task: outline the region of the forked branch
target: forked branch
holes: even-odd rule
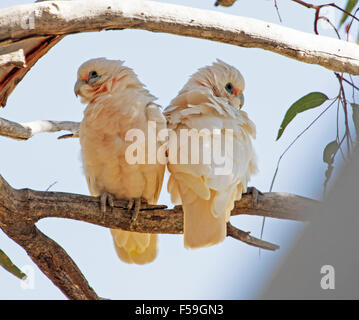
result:
[[[12,239],[25,249],[28,254],[38,266],[69,299],[98,299],[98,297],[74,262],[58,244],[44,235],[36,228],[35,223],[43,218],[56,217],[79,220],[110,228],[120,228],[124,230],[149,233],[158,233],[181,234],[183,230],[183,214],[181,206],[176,206],[172,210],[162,205],[150,205],[143,203],[140,213],[135,224],[131,224],[131,213],[127,209],[127,201],[118,199],[111,213],[104,215],[100,210],[98,198],[83,195],[55,192],[43,192],[27,189],[17,190],[12,188],[0,175],[0,228]],[[231,215],[246,214],[285,219],[305,221],[309,217],[304,214],[317,201],[293,195],[280,193],[267,193],[260,195],[257,205],[253,206],[252,195],[244,194],[242,199],[236,203]],[[227,235],[251,245],[269,250],[277,250],[279,246],[256,238],[228,223]]]

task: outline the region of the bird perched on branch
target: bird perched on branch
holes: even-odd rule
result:
[[[166,120],[157,104],[152,103],[155,99],[138,79],[135,73],[129,68],[124,66],[122,61],[100,58],[90,60],[81,65],[78,71],[78,78],[74,88],[75,94],[81,96],[81,102],[88,104],[84,112],[84,117],[80,127],[80,138],[82,157],[84,170],[91,195],[100,197],[102,212],[106,211],[107,204],[113,206],[114,198],[129,199],[128,209],[132,211],[134,222],[140,209],[141,198],[152,204],[156,204],[161,190],[165,167],[165,163],[148,161],[149,150],[146,144],[149,126],[158,131],[166,127]],[[128,263],[144,264],[153,261],[156,255],[157,247],[157,235],[132,232],[116,229],[111,229],[116,250],[120,259]],[[137,157],[141,153],[145,157],[140,161],[132,161],[128,148],[132,143],[127,134],[132,131],[142,133],[145,139],[137,141]]]
[[[240,72],[233,67],[217,59],[213,65],[202,68],[192,76],[179,93],[171,102],[164,112],[167,119],[167,127],[175,132],[174,139],[169,139],[169,161],[168,168],[171,173],[168,184],[168,190],[171,194],[172,201],[176,204],[182,203],[184,214],[184,245],[188,248],[195,248],[213,245],[222,241],[226,235],[226,223],[234,206],[234,201],[240,199],[242,194],[247,191],[247,184],[251,175],[257,171],[256,157],[252,145],[252,138],[255,138],[256,130],[254,123],[249,119],[247,113],[241,110],[244,103],[244,80]],[[190,137],[187,141],[181,140],[181,130],[183,135],[188,131]],[[191,143],[197,139],[196,143]]]

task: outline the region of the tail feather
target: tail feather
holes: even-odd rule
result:
[[[180,186],[180,190],[182,201],[182,205],[184,213],[184,246],[187,248],[199,248],[213,245],[223,241],[226,236],[226,214],[224,213],[218,217],[214,217],[211,212],[211,208],[215,194],[215,191],[211,191],[211,197],[208,201],[196,196],[193,201],[193,193],[189,189],[184,191]]]
[[[113,237],[115,248],[118,255],[121,260],[127,263],[144,264],[151,262],[155,259],[157,252],[157,235],[125,231],[120,229],[111,229],[111,233]]]

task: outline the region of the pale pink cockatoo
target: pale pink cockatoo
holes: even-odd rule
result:
[[[139,129],[147,139],[148,127],[151,122],[156,124],[157,131],[166,127],[166,120],[157,104],[152,103],[155,99],[138,79],[132,69],[124,66],[122,61],[99,58],[90,60],[81,65],[78,71],[78,77],[75,87],[75,94],[81,96],[81,101],[88,104],[84,112],[84,117],[80,127],[80,138],[83,166],[91,196],[100,196],[102,210],[106,211],[107,204],[113,207],[113,198],[129,199],[129,209],[133,210],[134,216],[138,213],[142,198],[151,204],[156,204],[160,193],[166,164],[157,162],[150,164],[147,160],[147,148],[145,144],[140,145],[146,157],[145,163],[134,164],[128,161],[126,151],[133,142],[125,138],[130,129]],[[157,235],[125,231],[120,229],[111,229],[116,250],[120,259],[128,263],[144,264],[153,261],[156,256],[157,248]]]
[[[241,199],[242,193],[247,192],[247,184],[251,175],[257,171],[256,158],[251,139],[255,138],[256,130],[254,123],[249,119],[247,113],[241,110],[244,103],[243,93],[244,89],[244,80],[240,72],[235,68],[219,60],[212,65],[200,69],[192,76],[179,93],[171,102],[164,112],[167,119],[167,127],[176,133],[176,139],[169,139],[169,161],[168,168],[170,172],[168,187],[172,200],[176,204],[182,203],[184,214],[184,245],[188,248],[195,248],[213,245],[222,241],[226,235],[226,227],[235,200]],[[188,146],[179,139],[181,129],[197,129],[199,136],[199,147],[191,149],[192,145],[189,139]],[[188,163],[183,163],[180,158],[180,153],[188,148]],[[171,149],[177,149],[177,157],[171,157]],[[198,158],[197,164],[192,160]]]

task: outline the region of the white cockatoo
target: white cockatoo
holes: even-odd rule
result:
[[[161,190],[165,168],[165,163],[159,163],[156,158],[155,163],[149,163],[147,157],[147,139],[138,145],[147,159],[142,163],[134,163],[129,160],[126,151],[133,142],[125,135],[132,129],[139,129],[146,139],[149,126],[155,124],[155,130],[166,128],[166,120],[157,104],[152,103],[155,99],[138,79],[132,69],[124,66],[122,61],[99,58],[87,61],[79,67],[75,89],[75,94],[81,96],[81,101],[88,104],[84,112],[84,117],[79,131],[83,166],[91,196],[100,196],[102,210],[106,211],[107,204],[113,207],[113,198],[129,199],[129,209],[133,210],[134,216],[138,213],[142,198],[151,204],[156,204]],[[120,229],[111,229],[116,250],[120,259],[128,263],[144,264],[152,261],[156,257],[157,247],[157,235],[125,231]]]
[[[242,193],[247,192],[247,184],[251,175],[257,171],[256,158],[251,139],[255,138],[256,130],[254,123],[249,119],[247,113],[241,110],[244,103],[244,80],[240,72],[235,68],[217,59],[213,65],[199,69],[189,80],[177,96],[164,111],[167,121],[168,131],[173,130],[175,138],[169,139],[169,161],[168,168],[170,172],[168,187],[172,201],[176,204],[182,204],[184,212],[184,245],[188,248],[195,248],[213,245],[222,241],[226,235],[226,226],[235,200],[241,199]],[[192,143],[192,138],[186,141],[179,138],[191,131],[194,137],[196,132],[199,143]],[[182,153],[186,155],[186,149],[188,154],[181,159]]]

